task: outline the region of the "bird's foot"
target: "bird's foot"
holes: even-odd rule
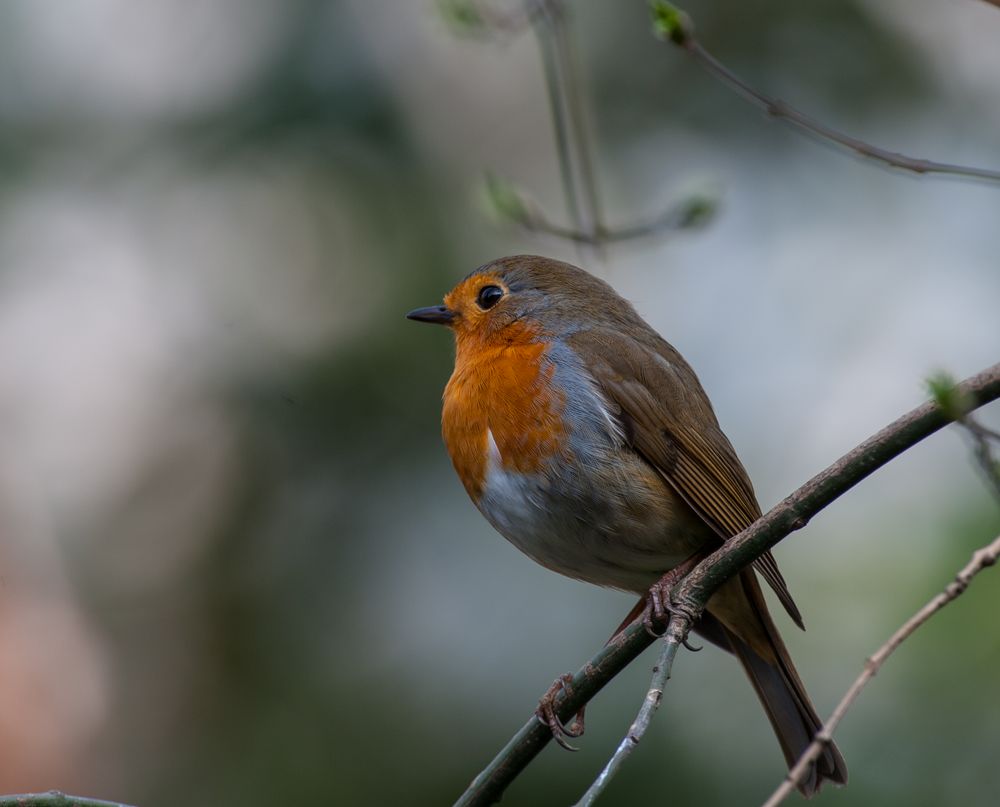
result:
[[[656,626],[664,626],[669,616],[673,611],[670,599],[672,588],[696,566],[704,557],[697,553],[666,573],[655,583],[650,587],[643,612],[643,623],[647,633],[656,638],[662,637],[664,627],[657,631]],[[685,645],[690,649],[696,649],[689,646],[685,640]]]
[[[558,677],[547,690],[540,700],[536,713],[539,720],[549,728],[555,741],[566,750],[573,751],[580,750],[569,743],[568,738],[578,738],[584,734],[584,724],[585,706],[579,710],[569,725],[563,725],[555,711],[555,697],[563,690],[568,696],[572,691],[572,675],[568,673]]]

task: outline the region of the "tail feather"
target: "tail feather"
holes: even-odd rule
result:
[[[760,590],[752,571],[746,571],[741,575],[744,589],[768,640],[771,659],[765,658],[708,611],[704,612],[695,629],[700,635],[737,656],[751,681],[772,725],[789,767],[793,765],[811,742],[822,725],[778,633],[769,616]],[[814,795],[825,780],[847,784],[847,766],[840,752],[831,742],[811,767],[809,774],[798,788],[807,797]]]
[[[789,767],[793,766],[798,758],[812,741],[822,724],[792,668],[782,664],[775,666],[763,660],[737,637],[731,635],[730,639],[736,655],[743,665],[763,705],[777,737]],[[847,770],[845,761],[836,745],[830,744],[811,767],[808,776],[799,784],[799,790],[807,797],[814,795],[826,778],[842,785],[847,783]]]

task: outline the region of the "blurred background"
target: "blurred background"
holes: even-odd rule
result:
[[[652,39],[645,3],[572,2],[566,30],[578,57],[603,208],[611,226],[642,222],[694,194],[718,199],[717,214],[704,226],[593,250],[498,221],[481,202],[487,170],[527,191],[555,222],[568,222],[538,41],[531,31],[483,38],[451,24],[432,1],[213,0],[183,4],[154,0],[7,0],[0,7],[0,793],[54,788],[142,805],[449,804],[522,723],[553,678],[589,659],[632,604],[632,597],[559,578],[520,555],[481,520],[455,478],[439,437],[439,404],[453,356],[448,333],[403,320],[408,309],[433,304],[467,271],[497,256],[534,251],[581,264],[608,280],[695,366],[766,508],[925,396],[923,379],[942,368],[961,378],[997,361],[1000,344],[1000,186],[938,178],[917,179],[846,155],[771,121],[713,80],[679,50]],[[767,0],[752,5],[696,0],[687,5],[705,47],[754,83],[840,129],[912,155],[1000,168],[1000,11],[976,0]],[[960,433],[951,428],[922,443],[816,518],[776,550],[809,632],[777,617],[819,711],[826,716],[871,652],[999,530],[1000,520]],[[823,793],[823,804],[995,805],[1000,743],[1000,579],[989,571],[891,660],[844,723],[839,740],[852,772],[850,788]],[[606,794],[607,804],[632,804],[664,792],[673,804],[758,804],[786,770],[766,719],[736,663],[710,648],[680,657],[652,733]],[[580,754],[549,748],[509,791],[505,804],[554,806],[576,800],[610,754],[643,698],[654,656],[648,652],[591,705]]]

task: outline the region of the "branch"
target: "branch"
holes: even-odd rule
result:
[[[993,493],[1000,502],[1000,463],[993,455],[992,442],[1000,443],[1000,434],[982,425],[972,417],[969,403],[956,386],[953,378],[945,372],[939,372],[927,380],[927,387],[932,397],[937,403],[951,418],[961,424],[971,439],[973,446],[973,453],[978,465]]]
[[[707,222],[715,212],[716,202],[704,194],[697,194],[681,201],[648,221],[617,228],[607,226],[604,221],[583,94],[580,86],[578,61],[568,29],[566,0],[524,0],[509,11],[501,11],[483,0],[437,0],[440,13],[460,33],[483,38],[498,35],[518,35],[531,26],[536,35],[541,57],[564,198],[571,222],[570,226],[557,225],[532,201],[507,181],[487,174],[485,188],[487,201],[494,212],[533,233],[547,234],[578,245],[597,248],[606,245],[700,225]]]
[[[928,402],[900,418],[864,442],[777,505],[763,517],[711,555],[682,580],[674,591],[674,603],[700,611],[700,606],[722,583],[788,534],[805,526],[812,516],[894,457],[957,418],[944,410],[935,402]],[[1000,397],[1000,364],[996,364],[956,386],[956,390],[967,400],[970,411]]]
[[[937,595],[907,621],[866,662],[864,670],[853,683],[834,711],[782,783],[766,801],[762,807],[777,807],[807,774],[810,764],[821,755],[826,744],[832,741],[832,734],[867,684],[876,674],[891,654],[912,634],[935,614],[963,593],[973,578],[985,568],[994,565],[1000,557],[1000,536],[990,544],[974,552],[971,560],[956,576],[943,592]]]
[[[980,424],[967,414],[962,420],[962,424],[970,435],[974,445],[974,454],[981,470],[995,497],[1000,501],[1000,464],[994,455],[992,450],[991,441],[1000,442],[1000,435],[985,427]]]
[[[714,216],[717,206],[717,200],[706,193],[695,193],[678,202],[655,218],[645,222],[614,228],[600,224],[592,231],[585,231],[575,228],[561,226],[551,221],[531,198],[507,180],[488,173],[485,178],[484,187],[485,199],[490,209],[502,219],[508,219],[530,232],[545,234],[576,243],[595,247],[603,245],[646,237],[669,231],[675,231],[703,226]]]
[[[654,670],[653,681],[638,717],[608,763],[577,805],[581,807],[592,805],[642,738],[662,697],[663,688],[670,674],[678,643],[683,642],[695,617],[682,611],[677,620],[671,622],[660,663]],[[940,373],[928,380],[928,387],[935,404],[949,419],[959,423],[972,438],[974,454],[989,483],[1000,497],[1000,466],[993,456],[990,440],[1000,440],[1000,435],[978,423],[971,415],[972,404],[948,374]],[[933,613],[962,592],[958,591],[929,609],[920,621],[904,626],[874,658],[878,659],[867,678],[863,675],[844,699],[843,710],[835,714],[837,719],[818,733],[814,745],[807,749],[808,757],[803,757],[798,765],[790,771],[785,783],[788,789],[774,805],[785,797],[808,771],[810,765],[822,753],[824,745],[832,740],[832,731],[865,684],[895,647]],[[959,581],[970,578],[985,565],[992,565],[995,559],[986,557],[971,574],[968,567],[960,574]],[[765,807],[774,807],[769,801]]]
[[[518,34],[530,26],[536,34],[542,65],[563,191],[572,225],[570,229],[544,227],[547,232],[580,244],[599,244],[604,229],[582,92],[579,86],[577,60],[567,26],[567,11],[563,0],[524,0],[514,12],[500,12],[482,0],[438,0],[441,13],[460,31],[475,35],[490,33]]]
[[[542,0],[534,27],[537,36],[552,119],[564,195],[576,231],[589,235],[592,242],[603,228],[602,215],[582,95],[579,87],[577,62],[567,27],[567,13],[562,0]]]
[[[543,10],[542,5],[545,0],[531,0],[519,4],[513,9],[501,10],[493,7],[491,3],[474,0],[438,0],[437,4],[438,10],[445,22],[451,25],[457,33],[467,36],[486,39],[502,36],[512,37],[520,34],[536,21]]]
[[[54,790],[44,793],[9,795],[0,795],[0,807],[130,807],[120,802],[113,802],[69,795]]]
[[[686,634],[686,625],[698,615],[716,588],[793,531],[803,528],[810,518],[883,465],[954,420],[935,402],[927,402],[890,424],[801,487],[700,564],[674,588],[672,602],[674,612],[667,630]],[[568,694],[556,698],[556,714],[566,722],[653,641],[639,620],[621,632],[575,674]],[[493,804],[518,775],[552,738],[549,729],[532,716],[456,801],[456,807]],[[1000,397],[1000,363],[960,383],[956,388],[975,409]]]
[[[663,648],[657,664],[653,669],[653,676],[651,684],[639,713],[613,755],[593,783],[574,807],[590,807],[603,792],[629,755],[637,748],[662,700],[664,688],[671,675],[673,663],[678,649],[685,639],[669,629],[663,640]]]
[[[693,24],[687,14],[664,0],[653,0],[652,11],[656,35],[672,42],[687,51],[711,74],[770,116],[784,120],[793,126],[851,150],[863,156],[893,167],[921,174],[938,173],[1000,182],[1000,171],[915,158],[879,147],[831,128],[801,112],[780,99],[774,99],[755,89],[705,50],[695,37]]]

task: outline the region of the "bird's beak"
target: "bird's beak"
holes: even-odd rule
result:
[[[456,312],[443,305],[434,306],[416,309],[406,314],[407,318],[416,321],[448,325],[452,323],[456,317]]]

